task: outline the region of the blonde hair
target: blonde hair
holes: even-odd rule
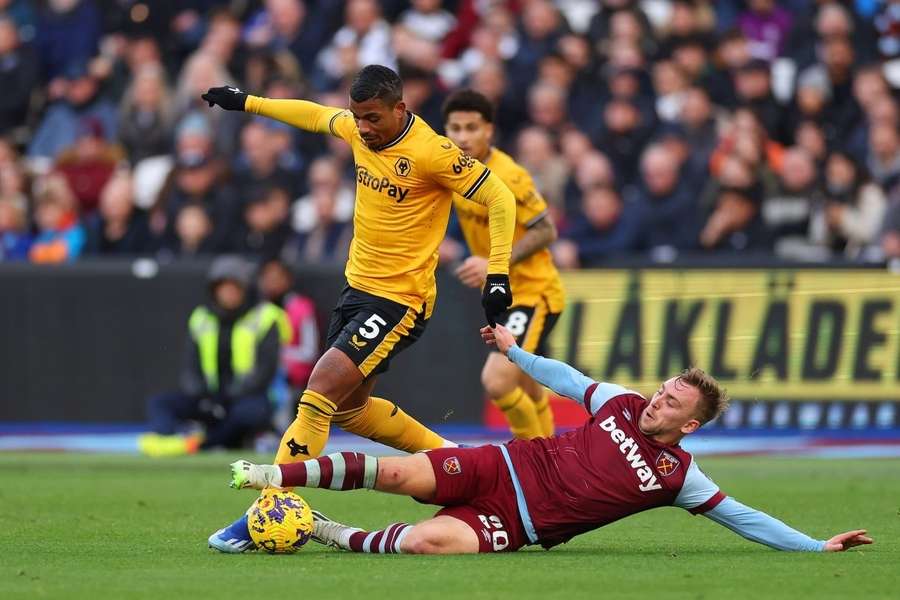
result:
[[[678,377],[684,382],[698,389],[700,396],[697,408],[698,412],[697,417],[701,425],[713,420],[727,410],[729,403],[727,392],[714,377],[697,367],[690,367],[682,372]]]

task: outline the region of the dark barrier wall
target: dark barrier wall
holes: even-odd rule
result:
[[[104,262],[34,268],[28,265],[0,264],[0,421],[143,422],[146,396],[175,387],[189,313],[205,296],[205,264],[179,264],[157,267],[154,263]],[[453,277],[439,272],[439,295],[435,312],[421,340],[394,360],[390,372],[380,378],[375,392],[394,401],[427,423],[479,423],[484,403],[478,376],[486,354],[477,331],[483,319],[477,291],[462,287]],[[341,269],[312,269],[299,272],[297,289],[312,297],[320,309],[323,326],[344,283]]]

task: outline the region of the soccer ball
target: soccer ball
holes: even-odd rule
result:
[[[297,494],[279,489],[266,488],[247,512],[250,535],[257,547],[271,554],[282,553],[294,553],[307,543],[313,531],[313,517],[309,505]]]

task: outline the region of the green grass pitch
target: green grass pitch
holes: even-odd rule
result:
[[[662,509],[638,515],[576,539],[549,552],[534,548],[512,554],[446,557],[355,555],[325,549],[312,543],[295,556],[220,555],[206,548],[206,536],[238,515],[253,500],[253,492],[227,489],[227,465],[235,456],[226,454],[157,461],[134,457],[58,454],[1,454],[0,471],[0,598],[289,598],[319,600],[330,598],[488,598],[586,598],[606,600],[618,598],[757,599],[770,598],[900,598],[900,460],[806,460],[771,458],[706,459],[700,462],[725,492],[750,505],[761,508],[820,539],[856,527],[867,527],[877,544],[842,554],[782,554],[746,541],[702,517],[694,517],[678,509]],[[340,520],[371,529],[398,520],[414,521],[429,516],[435,510],[406,499],[362,490],[348,493],[303,490],[309,503]]]

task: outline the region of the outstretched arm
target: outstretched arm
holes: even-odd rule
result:
[[[836,535],[827,541],[815,540],[765,513],[744,505],[729,497],[724,499],[716,506],[702,514],[712,520],[728,528],[749,540],[780,550],[817,552],[826,551],[842,551],[858,545],[870,544],[874,541],[865,535],[867,530],[856,530]]]
[[[338,129],[338,120],[348,116],[344,109],[323,106],[310,101],[294,99],[273,99],[249,95],[237,88],[229,86],[224,86],[209,89],[202,97],[211,106],[218,105],[226,110],[243,111],[272,118],[304,130],[319,133],[329,133],[337,137],[345,137],[347,132]]]
[[[486,327],[481,329],[482,336],[487,344],[496,346],[498,351],[504,354],[527,374],[543,385],[550,388],[555,392],[581,402],[584,398],[587,391],[595,382],[577,370],[562,362],[538,356],[523,350],[515,344],[515,340],[511,333],[502,324],[493,329]]]

